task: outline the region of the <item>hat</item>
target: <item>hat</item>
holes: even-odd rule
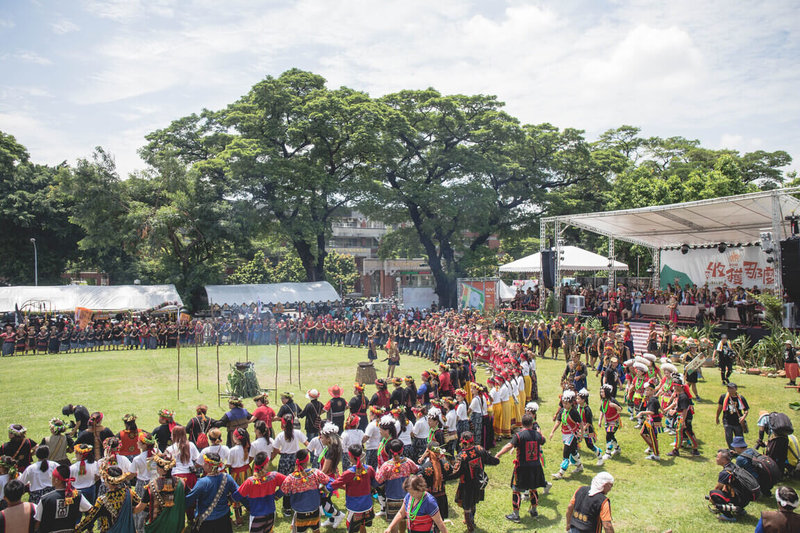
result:
[[[732,382],[728,382],[726,386],[728,387],[726,388],[738,389],[738,385]]]
[[[282,398],[293,399],[293,393],[288,391],[285,391],[280,394],[281,399]]]
[[[578,395],[582,397],[587,398],[589,397],[589,391],[584,387],[585,388],[581,388],[578,392]]]
[[[537,402],[536,402],[530,401],[532,402],[528,402],[525,406],[525,411],[537,412],[539,408],[539,406]]]
[[[159,417],[167,418],[168,419],[172,419],[174,415],[174,411],[165,408],[161,408],[158,412]]]
[[[427,418],[434,418],[438,419],[441,415],[441,413],[440,409],[434,407],[428,410]]]
[[[354,389],[359,392],[363,392],[365,387],[366,386],[362,383],[360,383],[356,382],[354,385]]]
[[[414,379],[411,375],[408,375],[403,378],[404,382],[409,383],[414,383],[415,380]]]
[[[25,427],[20,424],[11,424],[9,427],[9,434],[12,434],[18,436],[24,436],[27,431]]]
[[[383,415],[379,422],[378,426],[391,426],[395,425],[396,420],[389,414],[385,414],[387,415]]]
[[[168,454],[164,453],[158,453],[153,455],[153,460],[157,466],[163,469],[168,471],[173,469],[176,463],[176,461],[173,457]]]
[[[266,392],[261,394],[254,397],[253,400],[255,402],[260,401],[265,405],[269,404],[269,398],[267,393]]]
[[[239,408],[243,407],[243,403],[241,399],[237,396],[233,395],[229,397],[228,401],[229,405],[232,405]]]
[[[49,423],[50,430],[55,434],[60,434],[66,431],[67,427],[66,423],[62,420],[58,418],[52,418]]]
[[[336,433],[337,435],[339,431],[339,427],[337,425],[330,422],[326,422],[320,432],[321,435],[330,435]]]
[[[129,423],[134,422],[138,419],[137,418],[135,414],[129,413],[131,414],[125,414],[122,419],[124,423]]]
[[[80,443],[82,444],[76,444],[73,449],[75,453],[83,455],[85,455],[89,453],[93,450],[93,446],[91,445]]]
[[[342,392],[342,388],[338,385],[334,385],[330,387],[329,386],[328,392],[331,396],[336,397],[337,397],[341,396]]]
[[[787,344],[791,346],[793,345],[793,342],[791,340],[787,339],[784,344]]]
[[[318,398],[320,394],[318,390],[313,388],[308,391],[307,392],[305,396],[308,399],[316,399]]]
[[[745,440],[742,436],[736,436],[732,439],[731,443],[731,447],[734,448],[746,448],[748,447]]]
[[[467,394],[465,390],[461,388],[455,390],[454,394],[466,398]]]
[[[683,379],[680,375],[676,375],[672,377],[672,385],[683,385]]]
[[[389,380],[393,385],[398,386],[402,385],[403,382],[402,378],[398,377],[391,377],[393,378],[389,378]]]
[[[380,415],[384,412],[384,409],[380,407],[374,405],[369,407],[369,411],[371,414]]]
[[[345,424],[345,429],[351,429],[355,428],[359,426],[360,418],[358,415],[352,414],[347,418],[347,420]]]
[[[427,371],[423,371],[421,374],[422,378],[425,379],[429,378],[430,377],[430,373]]]
[[[382,389],[386,388],[386,380],[382,378],[378,378],[374,382],[377,388]]]
[[[571,390],[564,390],[562,394],[562,400],[565,401],[571,401],[573,400],[575,396],[575,392]]]

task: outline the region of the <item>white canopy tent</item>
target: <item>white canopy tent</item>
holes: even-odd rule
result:
[[[516,294],[516,289],[506,284],[500,279],[497,284],[497,290],[498,296],[501,301],[508,301],[513,300]]]
[[[179,307],[184,305],[174,285],[131,285],[109,286],[67,285],[65,286],[28,286],[0,287],[0,311],[5,312],[15,311],[15,307],[21,310],[28,309],[56,312],[74,311],[78,306],[97,311],[139,311],[153,308],[170,301]]]
[[[210,305],[239,304],[249,304],[259,302],[266,304],[302,302],[308,303],[313,302],[336,301],[341,299],[335,289],[327,282],[307,282],[302,283],[249,284],[239,285],[210,285],[205,287]]]
[[[584,249],[573,246],[562,246],[564,259],[560,263],[559,267],[561,271],[605,271],[609,270],[609,260],[608,258]],[[499,268],[500,272],[541,273],[541,251],[504,265]],[[616,271],[625,270],[629,269],[627,265],[618,261],[613,261],[612,269]]]
[[[556,241],[556,251],[562,246],[560,236],[565,227],[572,226],[607,236],[609,240],[609,258],[614,259],[614,239],[649,247],[653,252],[654,281],[658,281],[660,250],[668,248],[715,246],[721,244],[728,246],[760,242],[761,233],[768,232],[772,242],[776,243],[790,236],[789,224],[783,219],[800,211],[800,200],[793,195],[800,194],[800,186],[697,201],[624,210],[588,213],[542,218],[540,228],[540,239],[542,243],[546,242],[551,229]],[[774,289],[781,291],[781,276],[775,276]],[[609,284],[613,286],[613,270],[606,268],[609,272]],[[562,264],[557,264],[557,272],[567,269]]]

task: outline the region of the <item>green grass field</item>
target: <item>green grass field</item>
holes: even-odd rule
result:
[[[66,403],[80,403],[104,413],[106,425],[116,432],[122,428],[121,416],[129,411],[138,414],[140,427],[149,430],[157,425],[157,411],[164,406],[176,410],[176,421],[185,424],[194,414],[195,404],[208,403],[210,416],[218,417],[227,409],[217,406],[216,349],[208,347],[199,349],[199,392],[196,385],[195,350],[181,350],[181,378],[180,401],[176,393],[177,354],[176,350],[101,352],[47,356],[2,358],[0,380],[0,426],[22,422],[28,429],[28,435],[37,441],[48,434],[48,422]],[[706,381],[699,384],[701,397],[694,424],[701,446],[702,457],[664,458],[672,437],[661,434],[662,460],[659,464],[644,460],[645,444],[627,418],[618,436],[623,451],[603,466],[617,478],[610,497],[617,532],[664,532],[753,531],[761,510],[774,509],[774,498],[765,498],[747,507],[748,515],[735,524],[721,524],[708,510],[703,496],[714,486],[719,468],[714,461],[716,449],[725,445],[722,427],[713,425],[717,398],[724,392],[717,369],[704,369]],[[524,513],[521,525],[503,519],[511,509],[510,479],[512,455],[503,456],[500,466],[487,468],[491,481],[486,500],[478,506],[477,524],[480,531],[563,531],[565,506],[576,487],[588,483],[600,467],[584,452],[586,470],[581,474],[555,483],[550,495],[540,498],[539,517],[533,520]],[[301,351],[302,391],[298,382],[295,346],[291,384],[289,378],[289,347],[279,348],[278,391],[293,390],[301,405],[305,403],[302,393],[313,387],[319,389],[325,402],[329,385],[340,383],[349,399],[358,361],[365,360],[365,350],[302,346]],[[734,374],[734,379],[751,405],[750,425],[754,428],[758,409],[789,411],[796,428],[800,428],[800,418],[787,405],[798,397],[797,392],[783,388],[784,380]],[[541,399],[539,421],[547,437],[557,403],[558,383],[564,363],[545,359],[537,361]],[[276,347],[250,347],[249,359],[255,361],[261,387],[275,388]],[[220,370],[223,392],[230,363],[245,359],[245,347],[221,347]],[[432,363],[404,355],[397,375],[418,375]],[[556,471],[562,454],[559,440],[545,446],[547,476]],[[451,502],[450,531],[464,531],[461,512],[454,505],[455,482],[449,485]],[[597,380],[590,379],[593,411],[597,412]],[[278,518],[276,531],[285,533],[290,530],[288,521]],[[387,523],[380,517],[369,531],[383,531]],[[758,435],[751,433],[745,437],[751,446]],[[379,377],[386,363],[378,363]],[[798,481],[789,483],[800,490]],[[375,387],[367,387],[370,396]],[[244,405],[252,409],[252,401]]]

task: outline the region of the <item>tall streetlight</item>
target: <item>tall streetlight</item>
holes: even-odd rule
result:
[[[30,238],[30,240],[33,244],[34,250],[34,257],[35,279],[35,286],[38,286],[38,253],[36,243],[36,239],[34,238]]]

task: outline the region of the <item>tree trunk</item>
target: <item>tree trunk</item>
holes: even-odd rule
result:
[[[325,233],[317,234],[317,255],[315,269],[314,273],[315,277],[314,281],[325,281],[325,271],[324,269],[325,259],[327,255]]]
[[[306,281],[316,281],[315,277],[316,259],[314,255],[311,251],[310,245],[304,241],[293,241],[293,245],[300,259],[306,274]]]

